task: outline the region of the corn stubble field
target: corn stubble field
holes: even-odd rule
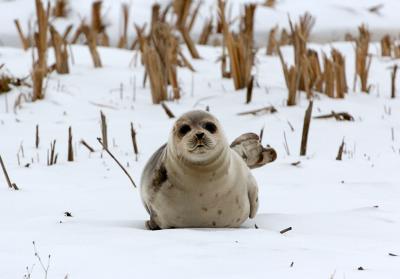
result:
[[[176,0],[150,6],[147,24],[132,24],[131,5],[121,3],[121,30],[118,36],[108,31],[107,12],[101,0],[91,3],[90,14],[74,24],[60,26],[57,20],[67,20],[73,11],[68,0],[57,0],[50,3],[35,0],[34,18],[28,32],[26,19],[16,17],[13,30],[22,47],[0,46],[0,278],[203,278],[397,278],[400,271],[400,173],[400,125],[397,69],[400,57],[400,44],[393,33],[384,34],[380,41],[372,41],[373,33],[367,23],[358,26],[356,34],[343,34],[342,40],[321,44],[310,41],[319,19],[307,12],[298,17],[283,15],[286,28],[274,26],[263,39],[256,31],[255,19],[259,10],[279,11],[280,1],[262,1],[258,4],[242,3],[239,14],[232,13],[230,1],[214,1],[212,7],[218,16],[200,16],[210,2]],[[278,152],[278,160],[252,171],[259,185],[260,208],[256,218],[248,221],[239,229],[190,229],[147,231],[143,223],[148,219],[137,188],[145,162],[157,148],[166,142],[173,123],[178,116],[192,109],[208,110],[219,119],[229,140],[247,132],[259,133],[263,145],[270,145]],[[370,5],[365,12],[382,16],[383,5]],[[112,159],[115,155],[121,167]]]

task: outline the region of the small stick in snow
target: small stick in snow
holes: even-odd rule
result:
[[[35,140],[35,145],[36,149],[38,149],[40,141],[39,132],[39,126],[37,123],[36,127]]]
[[[249,104],[251,102],[252,98],[253,89],[254,81],[254,76],[251,76],[251,78],[247,85],[246,102],[246,104]]]
[[[290,122],[291,121],[287,121],[288,124],[292,132],[296,131],[295,130],[293,126]]]
[[[263,115],[269,113],[271,113],[272,114],[277,112],[277,109],[273,106],[269,106],[267,107],[266,107],[254,110],[238,113],[238,115],[243,116],[243,115],[247,115],[251,114],[256,116]]]
[[[102,138],[97,138],[97,139],[101,145],[102,145],[104,149],[110,156],[119,166],[128,177],[131,182],[135,188],[137,187],[135,183],[132,178],[123,166],[116,158],[108,149],[103,143],[101,139]]]
[[[388,253],[389,256],[397,257],[399,255],[392,253]]]
[[[100,111],[101,117],[101,126],[102,138],[102,142],[105,144],[102,144],[106,147],[104,148],[108,148],[108,142],[107,125],[106,116],[104,115],[102,111]]]
[[[392,141],[395,141],[394,129],[395,128],[391,127],[391,135]]]
[[[288,156],[290,156],[290,152],[286,137],[286,133],[285,132],[283,133],[284,139],[284,147],[286,152]]]
[[[86,147],[91,153],[96,151],[87,143],[87,142],[82,139],[80,142],[80,143]]]
[[[138,162],[138,148],[136,138],[136,132],[133,126],[133,124],[131,121],[131,135],[133,147],[135,155],[136,162],[137,160]]]
[[[265,127],[263,126],[261,130],[260,129],[259,142],[261,143],[263,138],[264,130]]]
[[[337,112],[333,111],[329,114],[321,115],[313,117],[315,119],[321,119],[334,118],[338,121],[354,121],[354,117],[348,113],[346,112]]]
[[[308,136],[311,119],[312,110],[313,104],[313,103],[312,99],[309,103],[309,105],[305,113],[303,128],[302,137],[301,143],[300,156],[304,156],[306,155],[307,145]]]
[[[393,70],[391,74],[391,97],[393,100],[396,96],[396,78],[398,67],[398,65],[395,65],[393,68]]]
[[[165,112],[168,116],[170,118],[175,118],[175,116],[172,112],[167,106],[165,103],[166,102],[161,102],[161,105]]]
[[[342,145],[340,145],[336,159],[337,160],[341,161],[342,159],[342,157],[344,149],[345,142],[344,141],[344,137],[341,144]]]
[[[3,161],[1,155],[0,156],[0,164],[1,166],[9,188],[16,190],[20,190],[19,189],[15,183],[12,183],[10,179],[6,169]]]
[[[74,161],[73,147],[72,144],[72,130],[71,125],[68,130],[68,157],[67,155],[68,159],[66,159],[70,162]]]
[[[47,279],[49,267],[50,267],[50,260],[51,256],[49,253],[48,257],[47,266],[45,266],[37,250],[35,243],[35,241],[31,242],[33,243],[35,256],[38,260],[45,274],[44,278]]]
[[[294,262],[292,261],[290,265],[290,267],[293,267],[294,266]]]
[[[285,233],[292,230],[292,227],[289,227],[280,231],[280,234],[284,234]]]

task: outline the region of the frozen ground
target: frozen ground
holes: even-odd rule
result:
[[[19,93],[27,94],[28,89],[16,89],[5,95],[0,95],[0,150],[12,179],[20,187],[20,191],[10,191],[0,173],[0,278],[22,278],[26,266],[34,266],[31,278],[44,278],[43,272],[34,255],[32,241],[36,241],[36,245],[43,260],[51,253],[51,260],[48,278],[97,278],[383,278],[398,278],[400,271],[400,258],[388,254],[400,254],[400,173],[400,125],[399,121],[400,101],[389,99],[390,71],[388,67],[396,62],[374,56],[371,71],[371,82],[374,86],[370,95],[358,92],[350,93],[345,100],[333,100],[317,94],[312,115],[346,110],[355,116],[355,122],[337,122],[333,120],[312,120],[309,138],[308,156],[299,158],[299,151],[302,123],[307,102],[303,97],[299,106],[285,107],[286,92],[278,58],[265,56],[262,49],[257,56],[256,78],[259,86],[255,88],[253,102],[245,106],[245,91],[234,92],[232,80],[221,80],[219,65],[215,63],[221,48],[199,47],[202,60],[191,61],[198,72],[193,74],[185,69],[179,70],[179,78],[184,94],[180,101],[167,103],[176,116],[194,108],[203,109],[207,106],[221,121],[230,140],[245,132],[258,132],[265,126],[263,143],[272,145],[278,152],[278,161],[254,171],[260,190],[260,209],[256,219],[248,221],[241,229],[191,229],[148,231],[144,229],[144,222],[148,217],[141,203],[138,189],[133,189],[127,178],[109,157],[101,152],[96,139],[100,134],[100,110],[106,113],[113,152],[125,164],[138,184],[145,161],[165,141],[174,120],[168,119],[160,106],[152,105],[149,87],[142,88],[143,67],[136,63],[132,52],[113,49],[99,49],[105,68],[93,69],[87,47],[73,46],[74,61],[71,74],[64,76],[53,74],[49,77],[45,100],[34,103],[23,102],[21,108],[12,108]],[[1,47],[0,60],[12,74],[23,77],[29,73],[31,54],[18,49]],[[238,116],[236,113],[273,104],[278,110],[277,114],[258,116]],[[353,47],[349,44],[334,44],[347,56],[348,80],[351,88],[353,77]],[[58,165],[46,166],[46,154],[52,139],[57,139]],[[67,129],[71,124],[73,131],[76,161],[67,163]],[[133,153],[129,129],[130,121],[136,126],[140,155],[137,162]],[[334,160],[343,137],[346,144],[343,162]],[[35,125],[40,124],[40,148],[34,149]],[[91,154],[79,142],[83,138],[98,151]],[[284,53],[289,62],[292,55],[291,48],[283,48]],[[283,149],[284,133],[287,139],[290,155]],[[290,226],[294,229],[284,234],[278,232]],[[330,46],[314,45],[318,49],[330,50]],[[378,53],[378,45],[371,45],[371,52]],[[73,217],[63,216],[68,210]],[[296,167],[290,163],[301,161]],[[17,152],[20,158],[20,167],[17,160]]]
[[[398,18],[398,12],[400,8],[400,2],[396,0],[355,0],[351,1],[335,0],[277,0],[277,5],[273,9],[262,6],[257,7],[255,18],[255,39],[259,46],[266,46],[268,31],[276,25],[288,28],[288,14],[295,20],[300,15],[307,11],[316,17],[316,24],[310,39],[315,42],[326,42],[342,40],[347,32],[356,34],[358,25],[365,23],[369,26],[374,40],[379,40],[386,32],[397,38],[399,36],[400,22]],[[171,1],[161,0],[157,1],[151,0],[104,0],[103,11],[112,43],[115,45],[119,37],[121,28],[121,3],[131,3],[130,9],[131,13],[129,28],[129,37],[131,41],[136,35],[133,28],[133,22],[141,25],[150,20],[151,6],[155,1],[164,6]],[[0,43],[4,45],[20,46],[20,42],[14,23],[14,19],[19,19],[25,32],[28,32],[28,23],[34,20],[34,0],[0,0]],[[62,31],[72,22],[76,28],[84,17],[90,21],[90,12],[92,0],[70,0],[71,12],[67,19],[59,19],[52,22]],[[203,4],[191,35],[195,38],[200,34],[204,21],[212,15],[217,18],[217,0],[203,0]],[[238,16],[243,3],[264,3],[264,0],[230,0],[232,20]],[[381,4],[383,5],[378,13],[372,13],[367,10]]]

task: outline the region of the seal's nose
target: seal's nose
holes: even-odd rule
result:
[[[198,132],[200,133],[196,133],[197,140],[198,138],[199,140],[203,138],[204,137],[204,133],[202,132]]]

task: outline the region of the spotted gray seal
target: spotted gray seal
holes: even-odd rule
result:
[[[248,218],[254,218],[257,212],[259,202],[258,197],[258,186],[249,169],[261,166],[276,159],[276,152],[271,148],[262,147],[256,134],[249,133],[242,135],[229,145],[219,122],[214,116],[204,111],[191,111],[181,116],[175,123],[169,137],[168,143],[162,146],[154,153],[145,166],[141,181],[141,196],[145,207],[150,216],[150,220],[146,222],[146,227],[153,230],[157,229],[199,227],[211,227],[215,228],[238,227]]]

